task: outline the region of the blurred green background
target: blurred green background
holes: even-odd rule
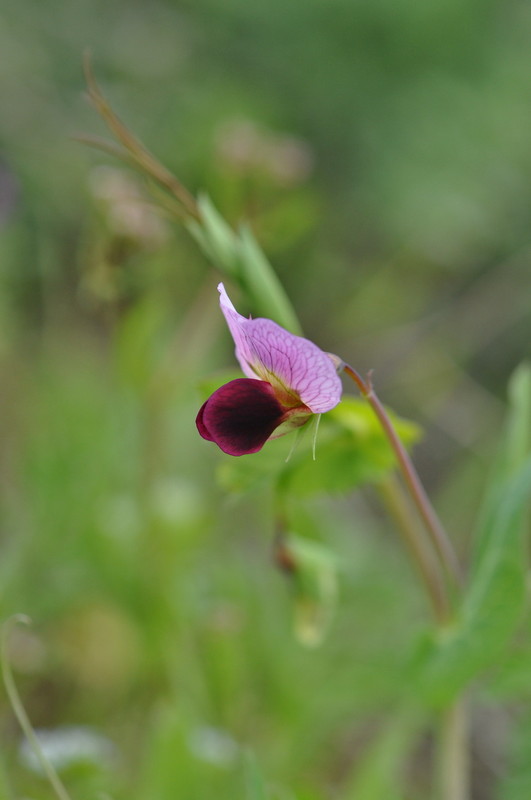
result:
[[[149,204],[141,181],[117,162],[78,143],[75,136],[105,131],[86,97],[81,58],[88,47],[97,78],[118,114],[194,193],[204,189],[231,224],[248,219],[299,313],[307,336],[365,371],[373,368],[379,394],[393,409],[425,426],[414,457],[464,559],[471,545],[472,525],[504,412],[507,379],[530,348],[531,16],[527,3],[467,0],[420,3],[409,0],[223,0],[132,2],[26,1],[4,5],[0,13],[0,133],[1,617],[23,611],[34,623],[13,633],[9,650],[21,693],[35,727],[46,729],[65,764],[63,776],[74,798],[248,798],[244,753],[253,752],[276,800],[371,799],[352,788],[402,695],[401,668],[428,618],[424,599],[372,490],[307,500],[297,514],[298,534],[325,542],[340,563],[340,604],[323,646],[308,650],[293,636],[290,588],[272,562],[274,523],[268,486],[235,496],[216,477],[228,458],[198,437],[193,420],[201,401],[200,381],[235,362],[217,303],[217,276],[185,231]],[[526,639],[484,690],[473,723],[474,799],[530,798],[531,771],[528,742],[531,656]],[[24,758],[14,715],[1,700],[0,797],[46,799],[52,790]],[[427,798],[432,740],[428,730],[405,755],[403,798]]]

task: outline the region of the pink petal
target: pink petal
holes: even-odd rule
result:
[[[232,381],[219,388],[203,405],[197,416],[196,423],[200,435],[207,440],[213,441],[227,454],[238,456],[259,451],[277,427],[283,423],[287,416],[286,411],[277,400],[272,386],[268,383],[254,379],[241,378]]]
[[[279,382],[290,392],[299,396],[303,404],[315,413],[325,412],[336,406],[341,399],[342,385],[332,359],[309,340],[290,333],[271,320],[261,318],[255,319],[247,319],[238,313],[229,298],[222,283],[218,287],[220,294],[220,304],[236,346],[236,355],[243,371],[249,377],[258,377],[263,381]]]

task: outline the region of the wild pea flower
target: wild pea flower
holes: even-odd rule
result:
[[[236,356],[246,377],[233,380],[216,390],[200,409],[196,421],[200,435],[207,440],[215,442],[225,453],[236,456],[258,452],[268,439],[279,437],[305,424],[313,415],[329,411],[337,405],[341,397],[342,387],[333,358],[308,340],[290,333],[269,319],[247,319],[238,313],[229,298],[222,283],[218,286],[221,307],[236,346]]]

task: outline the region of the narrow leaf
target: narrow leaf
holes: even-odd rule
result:
[[[276,274],[247,226],[241,226],[237,232],[233,230],[205,194],[198,199],[199,219],[190,219],[185,225],[211,263],[232,279],[242,290],[255,316],[264,316],[274,320],[293,333],[300,334],[301,328],[292,306]]]
[[[275,272],[257,243],[250,229],[246,226],[241,226],[239,233],[239,251],[241,260],[240,275],[243,287],[258,314],[274,320],[293,333],[301,335],[301,326],[290,302]]]
[[[465,599],[458,624],[437,642],[418,676],[419,694],[438,706],[444,706],[461,690],[484,669],[492,665],[503,650],[520,620],[525,599],[525,583],[527,567],[524,549],[525,539],[525,506],[531,490],[531,458],[524,463],[523,467],[506,482],[503,488],[502,499],[494,513],[487,522],[489,546],[476,570],[471,588]]]
[[[508,387],[509,408],[501,447],[496,459],[482,505],[475,537],[476,544],[472,569],[475,569],[490,546],[490,536],[493,530],[489,523],[501,499],[504,488],[504,483],[523,463],[531,450],[531,364],[523,363],[515,371],[511,377]]]
[[[206,195],[201,195],[197,203],[200,214],[199,221],[191,220],[186,226],[212,264],[229,276],[236,280],[238,279],[239,265],[238,245],[237,236],[220,214]]]
[[[525,544],[526,522],[526,508],[531,488],[531,394],[531,366],[522,364],[514,373],[509,384],[509,408],[502,444],[480,514],[476,536],[477,544],[471,572],[470,586],[455,626],[439,635],[439,640],[432,642],[431,652],[424,650],[417,664],[420,668],[419,689],[421,696],[425,691],[428,701],[444,705],[483,670],[494,664],[508,642],[522,615],[526,591],[527,556]]]

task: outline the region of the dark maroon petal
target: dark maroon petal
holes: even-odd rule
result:
[[[202,437],[217,444],[224,453],[236,456],[258,452],[276,428],[284,421],[287,411],[278,401],[271,385],[265,381],[243,378],[234,380],[221,387],[204,403],[197,416],[196,423],[199,432]]]
[[[204,423],[203,418],[205,408],[209,402],[208,399],[203,405],[197,415],[196,420],[196,425],[199,432],[201,436],[205,439],[209,441],[213,441],[213,440],[206,427]]]

